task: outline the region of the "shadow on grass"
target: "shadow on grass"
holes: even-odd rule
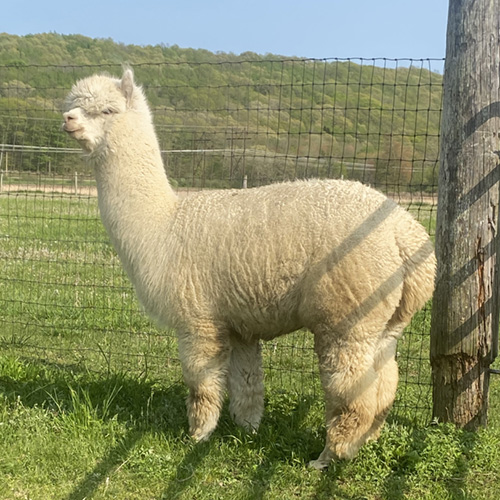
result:
[[[383,498],[387,500],[400,500],[408,498],[419,498],[422,494],[427,498],[448,498],[457,500],[476,497],[468,490],[471,459],[479,442],[479,436],[475,433],[456,429],[452,424],[422,426],[416,424],[414,420],[399,416],[391,416],[388,420],[379,440],[362,447],[359,456],[352,461],[335,461],[331,463],[329,469],[323,473],[315,488],[315,498],[342,498],[347,500],[365,498]],[[366,496],[358,495],[366,485]],[[356,492],[351,494],[349,488]]]
[[[91,498],[100,485],[116,471],[125,462],[131,451],[140,440],[143,434],[142,432],[130,431],[120,442],[117,446],[113,447],[99,462],[92,471],[87,474],[74,488],[66,498],[68,500],[83,500],[87,498]]]
[[[114,419],[122,423],[123,434],[115,439],[91,470],[87,471],[83,477],[64,498],[68,500],[78,500],[92,497],[98,489],[105,488],[107,478],[113,477],[128,461],[134,450],[146,434],[155,433],[175,440],[187,435],[187,421],[185,403],[187,389],[179,380],[166,388],[162,380],[160,384],[123,374],[98,375],[81,369],[77,366],[63,366],[34,359],[16,360],[0,376],[0,391],[8,401],[14,402],[19,399],[26,407],[43,407],[61,419],[68,419],[77,433],[85,433],[85,420],[80,419],[80,412],[90,413],[90,418],[102,424]],[[195,444],[186,440],[184,457],[176,466],[162,497],[171,498],[190,488],[198,478],[196,472],[207,456],[215,452],[220,455],[218,448],[225,441],[240,442],[259,458],[259,462],[245,477],[244,498],[262,498],[270,487],[280,464],[293,462],[306,463],[322,451],[322,431],[315,434],[304,422],[318,398],[298,396],[292,392],[272,390],[267,402],[262,424],[258,434],[250,435],[235,425],[229,415],[227,401],[223,409],[220,423],[212,439],[206,443]]]
[[[93,493],[125,464],[134,448],[147,433],[154,432],[176,436],[186,430],[183,425],[184,419],[179,416],[180,412],[184,415],[185,401],[184,386],[176,384],[161,390],[155,390],[152,384],[144,381],[127,379],[119,391],[120,399],[115,403],[120,409],[120,414],[126,419],[126,415],[133,416],[129,421],[129,429],[123,438],[109,451],[71,492],[65,499],[70,500],[81,500],[92,497]],[[106,390],[110,384],[115,382],[115,377],[103,380],[101,390]],[[95,387],[89,387],[89,391],[99,393],[101,384],[97,382]],[[156,394],[156,402],[153,402],[153,394]],[[118,376],[118,382],[122,382],[122,377]],[[164,402],[168,402],[168,411],[165,411],[167,406]]]
[[[19,399],[26,408],[39,406],[51,411],[77,432],[86,433],[86,425],[101,424],[115,418],[126,425],[127,432],[122,436],[117,441],[65,498],[72,500],[91,498],[94,492],[126,462],[132,450],[146,433],[155,432],[176,436],[186,431],[187,422],[185,416],[185,388],[182,383],[177,382],[168,387],[160,386],[151,381],[120,374],[104,376],[83,371],[77,366],[64,366],[33,359],[23,360],[15,359],[10,362],[10,366],[4,365],[0,377],[0,391],[8,402],[13,403]]]
[[[59,416],[78,417],[78,402],[94,411],[98,423],[115,419],[127,425],[120,426],[122,434],[114,439],[80,480],[64,498],[68,500],[91,498],[99,490],[106,489],[106,479],[112,477],[126,464],[145,435],[153,433],[174,440],[187,436],[187,422],[185,406],[186,387],[178,381],[169,386],[124,375],[101,376],[78,371],[76,367],[71,368],[45,364],[41,361],[30,360],[0,374],[0,391],[7,400],[13,403],[19,398],[25,406],[42,406]],[[296,465],[300,469],[321,452],[324,444],[323,404],[321,398],[313,396],[300,396],[290,391],[271,389],[268,394],[263,421],[258,434],[248,435],[233,423],[225,404],[220,423],[211,441],[196,445],[186,440],[182,459],[174,465],[160,496],[166,499],[177,497],[194,487],[198,489],[203,462],[225,460],[219,446],[240,446],[248,456],[234,469],[242,473],[241,466],[245,469],[238,487],[238,498],[258,499],[267,497],[271,490],[279,488],[282,466]],[[378,484],[384,493],[384,498],[398,500],[408,497],[416,478],[419,485],[425,480],[437,483],[446,489],[450,498],[464,498],[470,458],[479,438],[475,433],[458,431],[450,426],[415,427],[415,423],[400,416],[391,416],[379,442],[373,444],[359,459],[361,464],[357,473],[349,462],[336,462],[315,482],[317,498],[350,498],[342,483],[357,474],[367,474],[366,481]],[[75,427],[77,432],[85,432],[85,428]]]
[[[177,466],[173,478],[169,481],[169,485],[160,498],[167,500],[167,499],[176,498],[191,485],[196,475],[196,469],[200,466],[207,455],[208,455],[215,445],[214,440],[201,443],[191,443],[191,447],[182,460]]]
[[[307,463],[314,455],[316,449],[322,450],[322,443],[313,432],[302,425],[316,399],[311,396],[310,398],[277,393],[271,396],[273,402],[266,401],[264,417],[258,432],[254,434],[249,434],[233,422],[229,414],[227,401],[224,406],[219,424],[210,440],[204,443],[193,444],[177,467],[161,497],[165,499],[176,498],[184,491],[188,490],[200,478],[196,475],[196,471],[207,457],[219,447],[229,443],[247,448],[250,453],[256,456],[258,461],[251,471],[246,470],[244,474],[244,483],[240,483],[241,488],[238,493],[238,498],[251,500],[264,498],[269,490],[281,464],[290,462]]]
[[[307,425],[306,421],[314,407],[318,402],[318,398],[313,396],[301,396],[283,391],[277,391],[269,395],[269,399],[266,404],[263,420],[258,432],[253,436],[247,436],[248,446],[260,455],[259,463],[249,476],[248,483],[242,494],[242,498],[250,500],[264,498],[271,486],[273,480],[279,473],[280,465],[290,463],[302,466],[318,456],[324,446],[322,432],[315,432],[315,427],[311,428]]]

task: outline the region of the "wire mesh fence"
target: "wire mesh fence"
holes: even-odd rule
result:
[[[135,65],[136,80],[142,83],[152,108],[167,175],[181,197],[205,189],[250,188],[277,181],[315,177],[355,179],[371,185],[397,200],[417,217],[434,236],[442,85],[441,60],[333,59],[281,59],[259,58],[244,61],[153,63]],[[63,99],[76,79],[98,72],[121,75],[120,64],[103,66],[0,66],[0,322],[0,343],[3,351],[77,370],[117,371],[176,380],[181,378],[174,332],[157,330],[141,312],[130,285],[99,221],[95,181],[74,145],[60,130]],[[410,418],[427,419],[430,413],[430,369],[428,360],[430,316],[429,307],[415,317],[398,347],[401,380],[395,411]],[[311,336],[306,332],[298,332],[263,346],[268,391],[285,388],[307,396],[320,394]]]

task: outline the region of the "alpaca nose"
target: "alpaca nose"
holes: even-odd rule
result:
[[[63,130],[69,133],[75,132],[79,128],[81,128],[78,118],[78,113],[71,109],[70,111],[63,113],[63,119],[64,121],[62,126]]]
[[[70,121],[75,119],[75,116],[69,111],[70,112],[65,112],[63,115],[64,122],[67,124]]]

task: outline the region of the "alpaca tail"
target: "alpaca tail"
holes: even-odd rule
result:
[[[399,231],[397,237],[397,242],[403,262],[404,272],[404,277],[403,290],[400,304],[394,315],[393,320],[398,322],[407,324],[415,313],[425,305],[428,300],[432,297],[434,286],[436,267],[436,260],[433,245],[428,236],[424,228],[418,223],[413,220],[410,229],[407,225],[403,230]]]

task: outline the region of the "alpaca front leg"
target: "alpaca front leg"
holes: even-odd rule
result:
[[[216,427],[219,419],[226,382],[230,351],[229,343],[223,340],[217,335],[211,335],[204,337],[189,334],[179,337],[179,351],[184,379],[189,389],[189,394],[187,400],[187,409],[190,433],[194,440],[201,442],[207,440]]]
[[[262,417],[264,406],[264,391],[261,347],[258,341],[246,342],[235,334],[231,338],[232,349],[228,377],[228,387],[230,402],[230,412],[232,417],[237,424],[250,431],[255,431],[259,426]]]
[[[218,380],[212,379],[211,381],[202,383],[195,388],[191,388],[187,400],[187,405],[190,434],[195,441],[200,442],[208,440],[210,436],[215,429],[219,419],[222,402],[220,387],[218,387]]]

